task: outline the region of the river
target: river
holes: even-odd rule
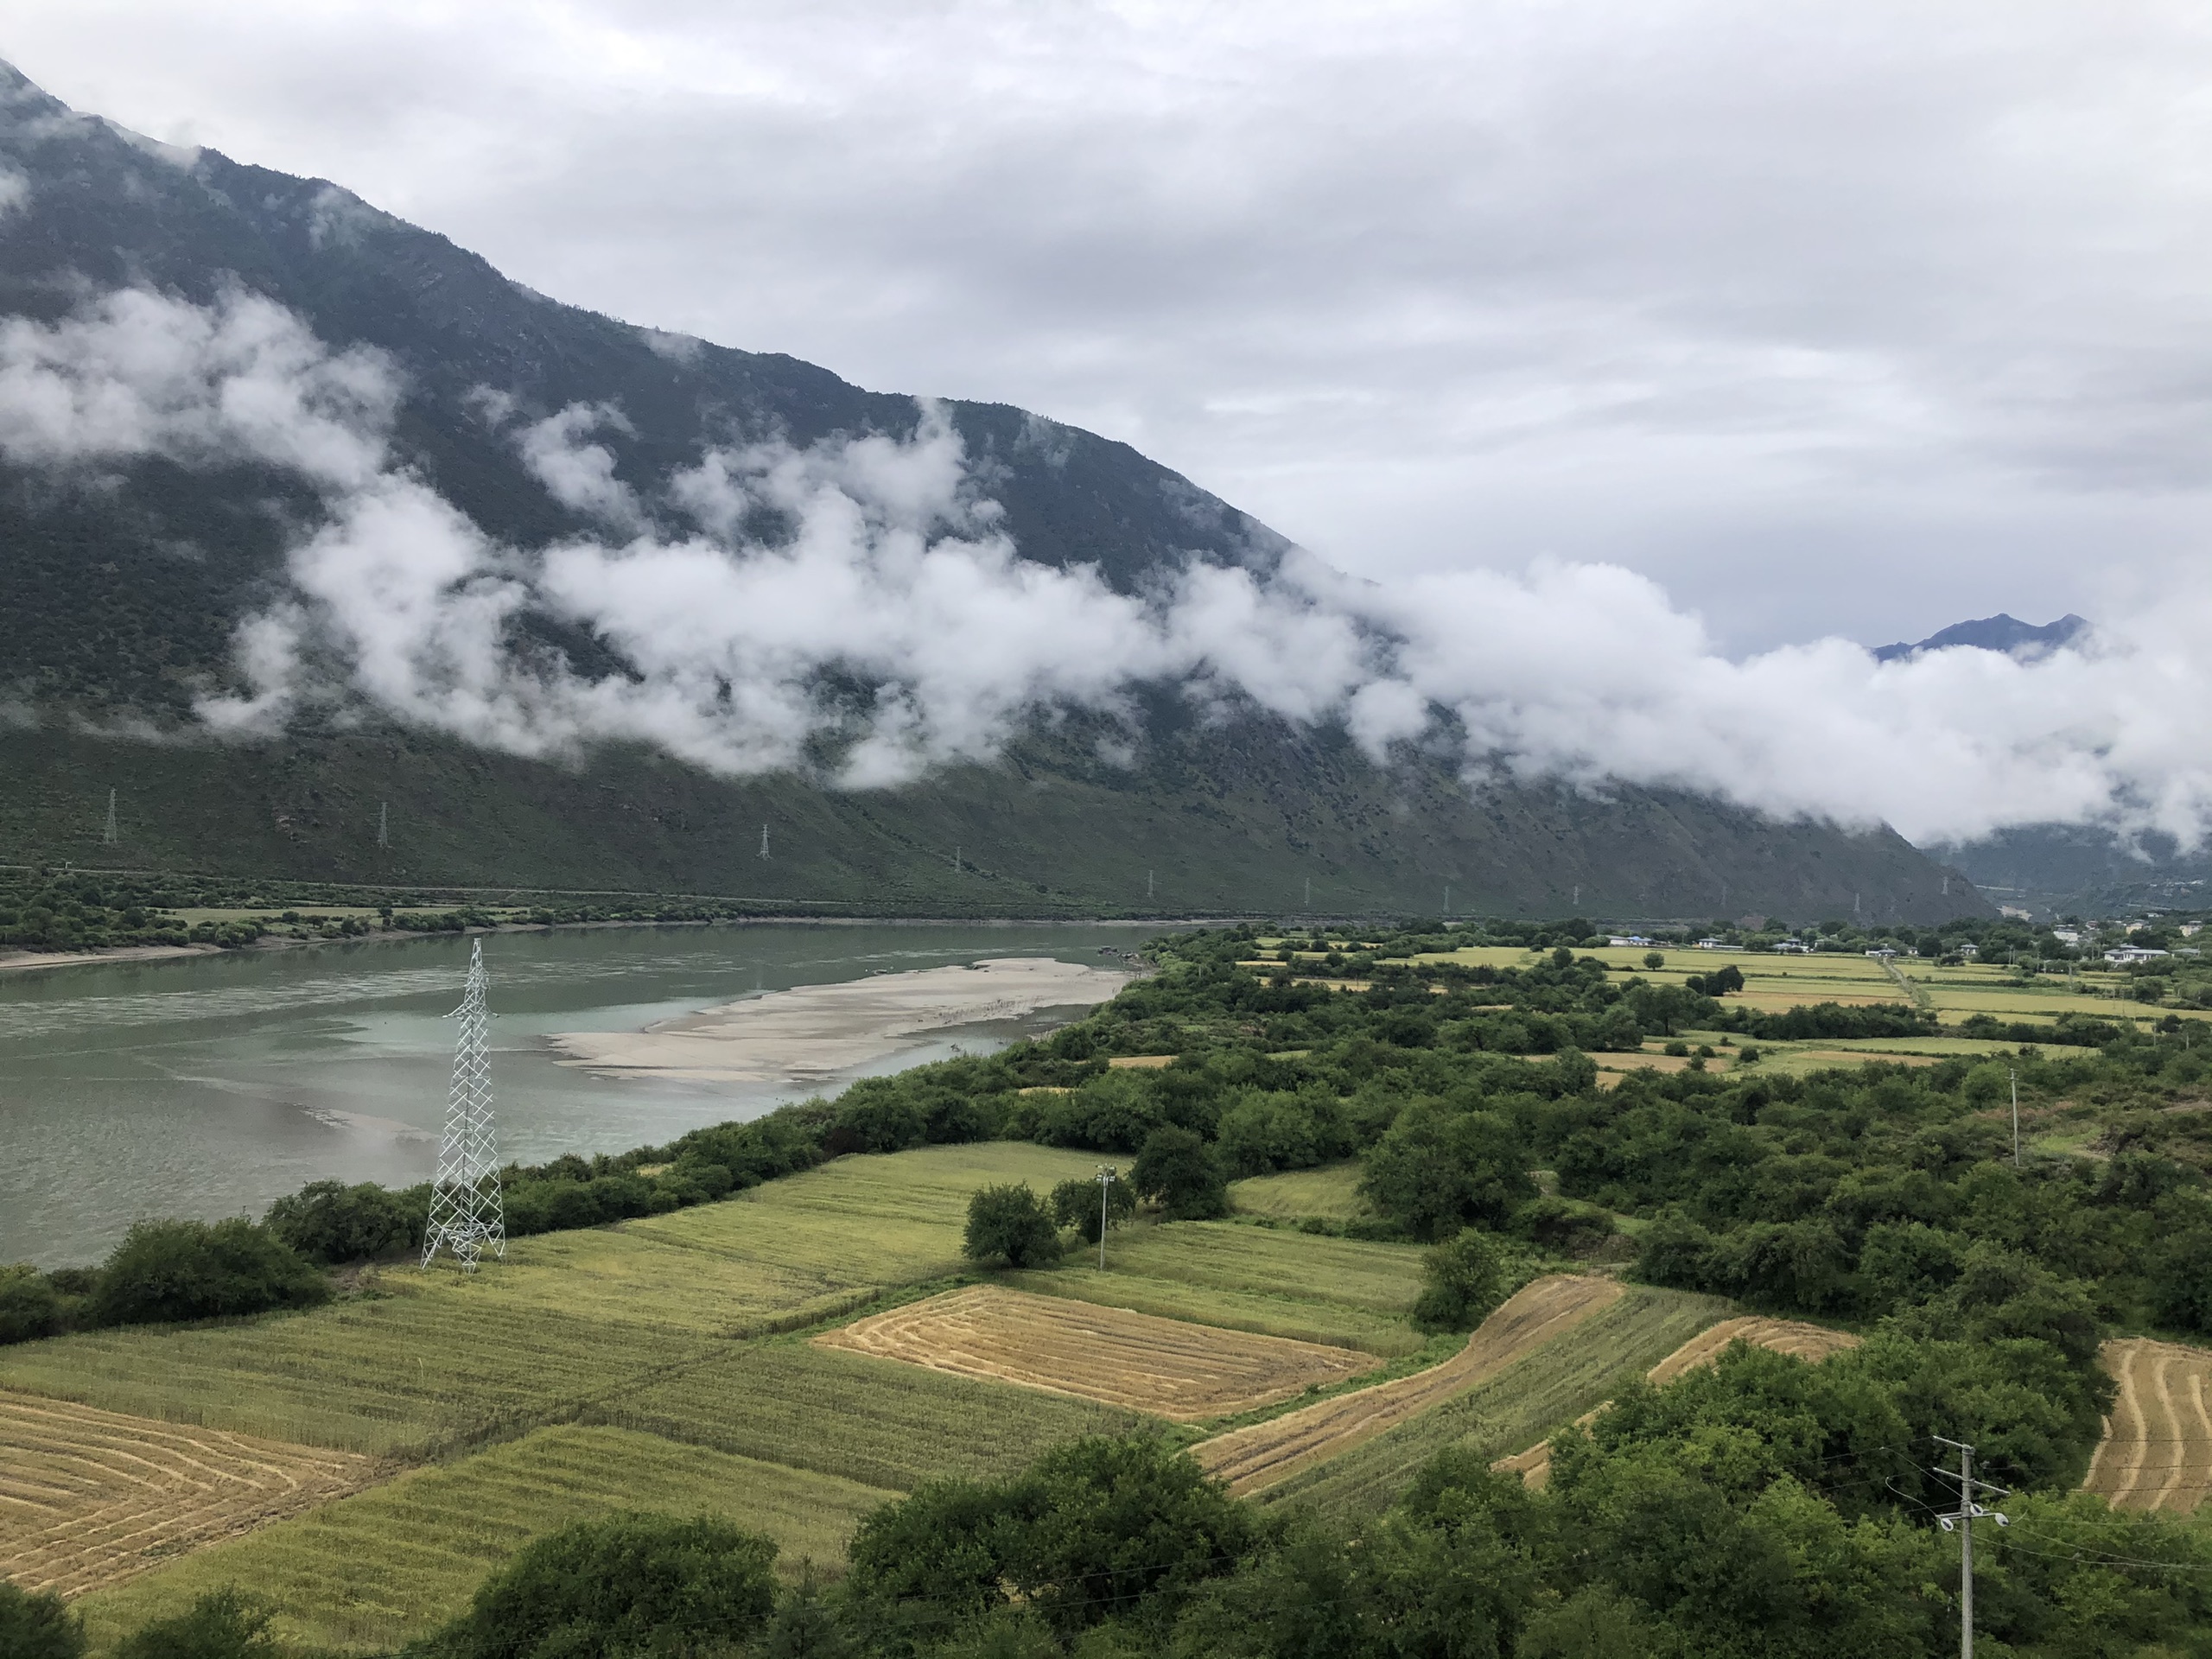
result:
[[[432,1173],[446,1103],[454,1027],[443,1017],[459,1003],[469,945],[461,937],[442,936],[0,973],[0,1259],[54,1266],[97,1261],[137,1217],[257,1215],[274,1198],[322,1177],[410,1185]],[[626,1030],[747,995],[995,957],[1042,956],[1101,966],[1101,945],[1131,948],[1157,928],[980,924],[598,928],[501,933],[484,939],[493,1020],[492,1065],[501,1156],[526,1162],[658,1143],[699,1125],[755,1116],[804,1092],[794,1087],[601,1077],[559,1064],[545,1039],[553,1032]],[[982,1052],[1065,1020],[1048,1012],[1025,1020],[941,1031],[850,1074],[894,1070],[955,1052]]]

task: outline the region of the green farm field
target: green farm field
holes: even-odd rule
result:
[[[1232,1328],[1362,1350],[1390,1358],[1416,1351],[1425,1340],[1405,1318],[1421,1288],[1421,1250],[1414,1246],[1348,1240],[1233,1222],[1203,1222],[1138,1228],[1109,1236],[1104,1271],[1093,1257],[1074,1258],[1057,1270],[1010,1275],[1007,1281],[1033,1291]]]
[[[849,1307],[886,1288],[957,1273],[965,1203],[976,1185],[1025,1179],[1041,1187],[1090,1171],[1094,1160],[1025,1144],[995,1143],[847,1159],[725,1202],[621,1226],[515,1240],[499,1267],[468,1281],[452,1270],[391,1269],[375,1276],[371,1294],[305,1314],[178,1331],[106,1330],[0,1350],[0,1386],[56,1395],[111,1409],[313,1445],[413,1459],[574,1414],[720,1352],[732,1338]]]
[[[1311,1217],[1342,1222],[1370,1215],[1371,1208],[1357,1190],[1361,1170],[1355,1160],[1316,1168],[1251,1178],[1232,1183],[1229,1190],[1233,1208],[1239,1212],[1280,1219],[1295,1220]]]
[[[1423,1464],[1444,1450],[1460,1446],[1489,1459],[1519,1452],[1599,1405],[1696,1333],[1729,1314],[1732,1306],[1721,1299],[1632,1285],[1616,1303],[1520,1359],[1497,1376],[1325,1463],[1308,1468],[1257,1494],[1259,1502],[1306,1506],[1340,1515],[1380,1513],[1402,1491]]]
[[[412,1470],[378,1487],[178,1560],[174,1565],[86,1598],[81,1605],[97,1651],[150,1619],[180,1612],[196,1595],[233,1583],[249,1586],[278,1609],[277,1636],[296,1644],[342,1649],[386,1649],[425,1632],[463,1609],[480,1579],[532,1538],[577,1520],[641,1505],[675,1514],[731,1513],[775,1537],[785,1550],[779,1564],[796,1571],[805,1558],[834,1565],[860,1517],[897,1493],[836,1478],[607,1427],[551,1427],[457,1462]]]

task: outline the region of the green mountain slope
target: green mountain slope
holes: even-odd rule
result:
[[[0,857],[468,884],[658,888],[963,911],[1282,909],[1457,909],[1705,915],[1746,912],[1941,918],[1980,902],[1893,836],[1788,825],[1671,792],[1621,787],[1600,800],[1537,785],[1468,791],[1438,763],[1376,767],[1341,735],[1250,716],[1208,726],[1168,687],[1147,694],[1129,769],[1098,760],[1101,741],[1127,748],[1133,732],[1075,715],[1044,715],[999,765],[955,769],[901,791],[837,793],[799,775],[723,781],[645,752],[605,751],[576,768],[523,760],[390,728],[303,731],[258,746],[179,741],[194,693],[226,675],[236,625],[279,593],[286,552],[322,508],[296,477],[251,466],[186,467],[157,457],[65,471],[0,464]],[[672,338],[544,299],[444,238],[384,214],[334,185],[154,144],[63,106],[0,64],[0,162],[30,183],[0,236],[0,314],[51,321],[92,294],[137,283],[205,303],[241,286],[282,302],[333,347],[372,345],[397,361],[406,387],[391,438],[398,459],[499,540],[526,549],[589,529],[531,477],[511,436],[482,418],[479,388],[497,388],[528,418],[583,402],[619,406],[626,426],[599,432],[623,479],[645,486],[696,460],[702,445],[777,435],[803,444],[840,432],[912,430],[914,400],[863,391],[810,364]],[[1125,446],[996,404],[946,406],[1024,558],[1056,567],[1090,564],[1126,594],[1198,561],[1267,572],[1287,547],[1271,530]],[[593,677],[625,668],[604,641],[551,617],[524,615],[518,629]],[[112,787],[124,834],[112,849],[98,839]],[[394,845],[380,852],[372,825],[388,800]],[[86,736],[86,728],[168,734],[160,742]]]

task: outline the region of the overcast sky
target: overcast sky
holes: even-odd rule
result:
[[[1079,6],[646,0],[173,5],[80,0],[16,12],[0,51],[57,97],[161,137],[344,184],[562,299],[740,347],[793,353],[871,387],[1011,402],[1128,441],[1348,569],[1378,578],[1559,556],[1615,561],[1657,579],[1737,651],[1834,632],[1875,644],[2004,608],[2037,622],[2157,586],[2177,560],[2202,564],[2212,518],[2212,9],[2200,3],[1726,3]]]

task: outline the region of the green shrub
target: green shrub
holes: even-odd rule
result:
[[[264,1219],[269,1230],[290,1248],[310,1259],[333,1264],[371,1259],[419,1246],[426,1215],[408,1210],[399,1196],[378,1185],[365,1183],[350,1186],[335,1180],[315,1181],[271,1205]]]
[[[1487,1237],[1474,1230],[1466,1230],[1452,1239],[1434,1246],[1422,1255],[1423,1288],[1413,1309],[1414,1321],[1422,1328],[1434,1332],[1473,1330],[1504,1298],[1505,1274],[1497,1250]]]
[[[0,1265],[0,1344],[31,1340],[56,1333],[63,1325],[62,1299],[48,1277],[29,1264]]]
[[[743,1531],[724,1517],[681,1518],[660,1514],[627,1513],[578,1523],[531,1542],[478,1589],[470,1610],[433,1643],[442,1659],[627,1659],[635,1655],[685,1658],[731,1652],[759,1627],[775,1606],[777,1543],[769,1537]]]
[[[1084,1243],[1096,1245],[1101,1237],[1102,1210],[1105,1226],[1118,1225],[1135,1213],[1135,1201],[1130,1181],[1122,1178],[1107,1184],[1102,1198],[1099,1181],[1077,1179],[1061,1182],[1053,1190],[1049,1201],[1055,1221],[1060,1227],[1074,1227]]]
[[[120,1641],[111,1651],[112,1659],[276,1659],[281,1650],[268,1632],[273,1611],[232,1586],[201,1595],[186,1613],[148,1624]]]
[[[247,1314],[274,1308],[312,1306],[329,1299],[330,1287],[322,1274],[271,1232],[239,1217],[211,1224],[179,1220],[144,1221],[135,1224],[105,1265],[92,1303],[94,1318],[102,1324],[163,1322]]]
[[[86,1640],[80,1619],[71,1615],[60,1598],[51,1593],[27,1592],[0,1578],[0,1654],[10,1659],[79,1659],[86,1652]]]
[[[1058,1262],[1063,1251],[1058,1225],[1050,1209],[1026,1183],[988,1185],[977,1190],[970,1198],[963,1248],[967,1258],[982,1264],[1001,1263],[1014,1268],[1048,1267]]]

